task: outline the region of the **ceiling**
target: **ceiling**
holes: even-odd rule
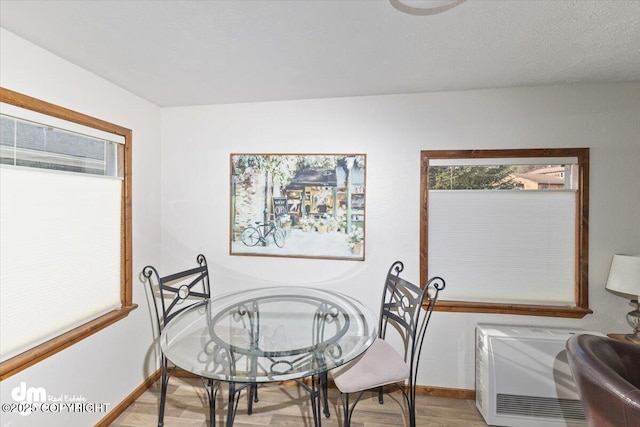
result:
[[[371,95],[573,83],[640,81],[640,1],[574,0],[469,0],[445,12],[426,17],[403,13],[391,6],[389,0],[324,0],[138,1],[22,1],[0,0],[0,26],[158,105],[175,106]]]

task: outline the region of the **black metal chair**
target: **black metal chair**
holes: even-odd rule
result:
[[[445,287],[445,281],[439,277],[432,277],[422,289],[399,277],[404,268],[403,262],[397,261],[391,265],[386,277],[381,306],[379,325],[379,337],[363,355],[346,365],[331,371],[335,385],[340,390],[343,405],[344,427],[349,427],[354,409],[366,390],[378,388],[378,403],[383,404],[383,386],[393,384],[399,387],[408,406],[410,427],[416,427],[415,402],[415,388],[421,350],[428,324],[439,294]],[[404,345],[404,354],[399,354],[387,340],[387,332],[393,330],[398,333]],[[350,405],[350,396],[353,392],[358,394],[354,402]]]
[[[174,316],[194,304],[210,298],[209,274],[205,256],[200,253],[197,257],[198,267],[161,277],[155,267],[149,265],[143,268],[143,273],[150,287],[156,316],[158,330],[158,337],[164,328]],[[167,358],[162,353],[161,358],[161,394],[159,408],[158,427],[163,427],[164,413],[168,381],[176,366],[168,366]],[[201,378],[209,399],[210,413],[210,425],[214,426],[215,418],[215,400],[218,388],[218,384],[210,379]],[[160,299],[158,303],[156,296]]]

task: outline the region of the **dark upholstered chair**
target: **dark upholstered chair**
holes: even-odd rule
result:
[[[402,262],[396,261],[386,274],[379,321],[379,336],[367,351],[357,359],[331,372],[335,385],[341,393],[343,405],[344,427],[350,427],[352,414],[364,391],[377,388],[379,403],[383,404],[383,386],[392,384],[398,386],[402,392],[408,407],[410,427],[416,427],[415,400],[417,374],[422,346],[429,321],[439,293],[445,286],[444,280],[439,277],[432,278],[421,288],[399,277],[404,268]],[[387,331],[397,333],[404,346],[400,354],[387,340]],[[355,400],[350,403],[350,394],[355,395]]]
[[[566,343],[569,364],[583,405],[588,425],[592,427],[640,427],[640,345],[616,340],[607,337],[584,334],[572,336]]]

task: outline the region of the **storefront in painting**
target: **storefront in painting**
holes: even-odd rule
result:
[[[364,260],[365,197],[365,154],[313,155],[269,155],[231,154],[232,173],[231,216],[231,253],[239,255],[257,255]],[[281,234],[279,229],[284,230],[284,240]],[[248,231],[247,227],[258,229]]]

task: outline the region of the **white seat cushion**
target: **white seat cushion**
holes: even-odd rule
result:
[[[351,393],[369,389],[384,385],[403,381],[409,377],[409,368],[403,359],[390,344],[378,337],[365,353],[347,364],[331,371],[331,375],[337,388],[344,393]]]

